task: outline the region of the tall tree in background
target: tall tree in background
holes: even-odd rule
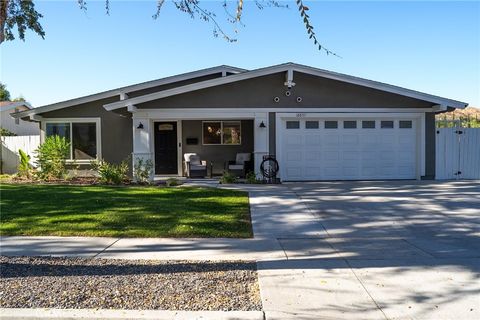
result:
[[[44,39],[45,33],[39,21],[43,16],[35,10],[35,6],[33,1],[25,0],[0,0],[0,43],[6,40],[14,40],[15,38],[13,31],[16,25],[19,39],[24,40],[25,38],[25,31],[28,29],[33,31]]]
[[[5,41],[16,39],[13,32],[16,25],[18,33],[18,37],[23,41],[25,38],[25,31],[28,29],[33,31],[43,38],[45,37],[45,33],[39,21],[43,16],[35,10],[35,6],[32,0],[0,0],[0,44]],[[236,38],[225,32],[219,19],[217,13],[207,9],[202,5],[201,0],[171,0],[176,9],[188,15],[192,18],[198,18],[213,25],[213,33],[215,37],[220,36],[228,42],[236,42]],[[237,26],[245,26],[242,22],[242,17],[244,9],[244,0],[223,0],[221,3],[223,10],[224,19],[227,24],[231,24],[235,26],[234,33],[237,33]],[[322,45],[317,38],[313,27],[310,21],[310,17],[307,12],[310,9],[304,5],[303,0],[295,0],[296,5],[306,30],[308,36],[320,51],[324,51],[327,55],[331,54],[337,56],[334,52]],[[266,7],[283,8],[288,8],[288,4],[282,4],[276,0],[254,0],[256,7],[261,10]],[[153,16],[154,19],[159,19],[165,0],[157,0],[156,11]],[[79,7],[85,11],[87,8],[87,0],[77,0]],[[105,10],[108,15],[110,11],[110,0],[105,0]],[[231,3],[235,4],[232,9]]]
[[[6,85],[0,82],[0,101],[10,101],[11,95],[10,97],[10,92],[6,89]]]

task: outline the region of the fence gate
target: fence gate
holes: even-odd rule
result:
[[[448,128],[436,128],[436,179],[480,179],[480,128],[471,128],[452,127]]]

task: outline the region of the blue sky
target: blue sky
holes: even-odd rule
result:
[[[154,1],[111,1],[111,15],[106,16],[103,2],[87,1],[88,7],[86,12],[79,9],[76,1],[36,1],[37,10],[44,15],[42,22],[46,35],[45,40],[29,32],[24,43],[18,40],[0,44],[1,78],[13,96],[24,95],[35,107],[127,85],[222,64],[251,69],[290,61],[388,83],[467,102],[474,106],[480,106],[480,1],[464,2],[403,2],[381,1],[374,2],[306,1],[318,37],[324,45],[341,55],[342,59],[326,55],[316,49],[306,35],[304,27],[293,2],[288,2],[290,9],[257,9],[253,2],[246,1],[243,16],[245,27],[239,27],[238,42],[233,44],[212,36],[212,25],[189,17],[175,9],[172,3],[166,2],[158,20],[152,20],[156,5]],[[223,9],[220,1],[205,1],[206,6],[216,11],[220,22],[224,21]],[[227,32],[233,34],[234,28],[227,23],[223,23]]]

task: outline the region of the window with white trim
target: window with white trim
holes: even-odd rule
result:
[[[71,121],[54,121],[45,123],[45,137],[56,135],[67,138],[65,139],[70,142],[70,156],[68,160],[90,161],[97,158],[99,154],[99,134],[98,130],[99,122],[87,120]]]
[[[204,121],[202,124],[202,140],[203,145],[241,145],[241,121]]]

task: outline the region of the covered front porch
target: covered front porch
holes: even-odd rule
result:
[[[260,171],[260,164],[263,156],[268,153],[268,147],[269,131],[267,126],[268,122],[268,113],[244,112],[232,112],[232,110],[192,110],[130,109],[133,115],[133,151],[132,158],[134,170],[138,159],[149,160],[154,164],[150,180],[157,180],[161,177],[183,177],[188,175],[185,163],[185,154],[197,154],[201,160],[206,162],[207,168],[206,177],[222,176],[227,162],[236,160],[237,154],[251,154],[252,170],[258,175]]]

